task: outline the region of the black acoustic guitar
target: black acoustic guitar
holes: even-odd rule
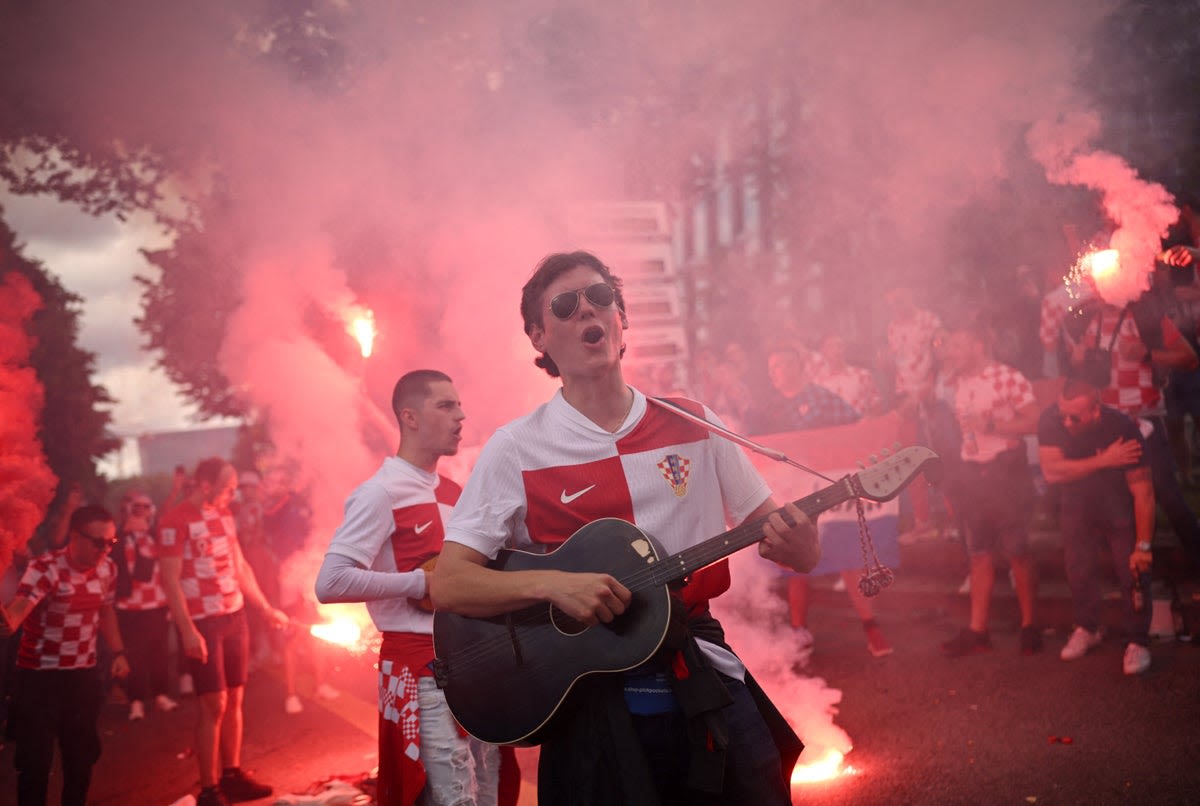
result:
[[[653,656],[665,637],[670,612],[669,584],[761,540],[764,518],[757,519],[670,556],[662,558],[653,539],[633,524],[612,517],[587,523],[552,553],[542,555],[503,549],[489,566],[501,570],[546,570],[609,573],[634,594],[628,609],[610,623],[588,627],[548,604],[530,606],[489,618],[467,617],[439,610],[434,615],[435,675],[458,722],[474,737],[493,744],[537,744],[539,731],[550,721],[578,679],[587,674],[619,672],[634,668]],[[891,500],[920,473],[941,464],[934,452],[925,447],[909,447],[794,503],[810,517],[852,499]]]

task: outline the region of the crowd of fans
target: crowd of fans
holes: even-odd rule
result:
[[[1111,305],[1085,278],[1069,284],[1062,269],[1039,274],[1019,266],[1011,290],[993,304],[939,309],[918,290],[895,285],[884,294],[889,316],[881,343],[848,345],[846,334],[834,331],[791,338],[754,352],[738,342],[696,354],[689,385],[669,371],[644,373],[632,381],[651,394],[681,392],[705,401],[735,430],[757,435],[841,426],[894,411],[901,443],[929,445],[951,466],[951,483],[933,491],[916,484],[904,493],[901,543],[942,535],[963,539],[968,554],[969,625],[941,648],[950,657],[990,650],[989,605],[998,557],[1006,560],[1021,609],[1020,651],[1029,654],[1043,650],[1028,537],[1035,490],[1050,504],[1041,510],[1059,518],[1077,625],[1060,654],[1065,661],[1079,657],[1099,643],[1096,554],[1108,550],[1119,587],[1129,604],[1124,626],[1130,640],[1122,663],[1126,674],[1141,674],[1150,664],[1144,596],[1154,560],[1159,578],[1176,588],[1200,567],[1200,524],[1184,492],[1200,487],[1195,473],[1200,412],[1200,251],[1184,243],[1162,251],[1145,292],[1126,305]],[[115,518],[71,492],[61,515],[8,571],[0,591],[6,606],[4,633],[17,630],[39,601],[52,598],[55,573],[97,588],[89,601],[63,601],[63,619],[25,624],[26,637],[36,630],[37,652],[17,634],[6,639],[0,677],[6,709],[18,669],[102,669],[128,705],[128,719],[140,723],[153,710],[170,714],[195,684],[185,672],[173,680],[168,670],[186,667],[171,655],[182,650],[161,560],[171,540],[158,516],[192,499],[198,479],[179,468],[167,498],[158,504],[137,489],[123,496]],[[305,543],[310,529],[308,507],[281,471],[244,471],[230,505],[242,553],[258,582],[242,582],[262,615],[249,623],[252,664],[280,663],[286,683],[286,713],[303,710],[296,682],[302,664],[317,698],[337,698],[308,651],[306,624],[316,620],[311,584],[287,583],[279,569]],[[846,574],[842,580],[875,657],[892,652],[866,600]],[[793,628],[806,631],[809,578],[792,574],[786,585]],[[85,789],[96,749],[85,745],[72,760],[75,786]],[[1154,545],[1154,507],[1160,509],[1180,545]],[[81,637],[71,618],[90,623]],[[111,549],[113,573],[101,558]]]

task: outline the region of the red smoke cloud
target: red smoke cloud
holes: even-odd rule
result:
[[[1179,217],[1173,198],[1163,186],[1143,179],[1119,156],[1090,148],[1090,143],[1100,132],[1100,119],[1092,113],[1067,114],[1054,121],[1043,121],[1032,127],[1027,138],[1031,153],[1045,167],[1047,178],[1053,183],[1080,185],[1099,191],[1106,215],[1115,228],[1107,244],[1091,244],[1095,248],[1112,248],[1119,252],[1120,270],[1115,273],[1095,276],[1098,291],[1109,304],[1122,306],[1134,299],[1149,286],[1149,279],[1166,230]]]
[[[28,360],[34,342],[27,329],[31,317],[41,306],[41,299],[27,278],[15,272],[4,273],[0,285],[0,570],[8,567],[15,552],[26,544],[37,526],[44,518],[58,481],[49,466],[37,435],[39,421],[44,401],[43,388]]]

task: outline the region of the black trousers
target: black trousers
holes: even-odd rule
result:
[[[130,700],[145,700],[168,692],[168,634],[167,607],[148,610],[116,610],[120,631],[123,638],[131,671],[128,679],[121,684]]]
[[[61,802],[65,806],[85,806],[93,765],[99,758],[101,747],[97,724],[102,698],[101,679],[95,667],[87,669],[63,670],[40,670],[18,669],[9,731],[16,744],[14,763],[17,773],[18,806],[43,806],[47,801],[47,794],[56,741],[61,752],[64,781]]]

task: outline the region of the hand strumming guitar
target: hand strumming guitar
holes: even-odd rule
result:
[[[546,597],[550,603],[574,619],[592,627],[599,622],[608,623],[624,612],[632,597],[631,592],[613,577],[603,573],[551,572],[553,576],[546,583],[548,587]]]

